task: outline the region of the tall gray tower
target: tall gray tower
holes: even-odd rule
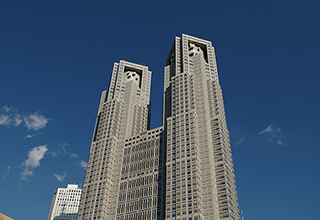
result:
[[[219,82],[214,49],[209,41],[183,34],[182,37],[176,37],[167,58],[164,76],[163,126],[149,130],[150,113],[149,109],[151,73],[146,66],[123,61],[114,64],[110,82],[109,89],[102,93],[83,188],[78,216],[78,220],[106,219],[111,220],[147,220],[151,219],[206,220],[240,220],[238,201],[229,135],[226,123],[222,92]]]
[[[96,123],[91,146],[90,152],[83,188],[83,192],[79,209],[78,219],[116,219],[118,198],[120,187],[122,165],[124,154],[126,137],[137,135],[149,129],[149,117],[150,91],[151,73],[148,69],[148,67],[124,61],[114,64],[114,65],[108,90],[102,92]]]
[[[165,134],[166,168],[166,219],[203,219],[207,220],[228,219],[240,219],[238,201],[230,142],[229,133],[227,127],[222,92],[219,82],[215,54],[211,42],[184,34],[180,37],[176,37],[166,61],[164,86],[163,122]]]

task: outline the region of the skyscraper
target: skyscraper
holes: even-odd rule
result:
[[[56,192],[54,194],[50,208],[49,214],[47,220],[76,220],[80,202],[80,201],[82,189],[79,188],[78,185],[73,184],[69,184],[68,183],[67,188],[58,188]]]
[[[124,180],[122,175],[124,166],[128,167],[125,157],[126,148],[128,140],[134,139],[140,140],[138,136],[149,129],[149,119],[150,113],[149,109],[151,73],[146,66],[140,65],[125,61],[121,61],[114,64],[108,91],[102,92],[92,143],[83,187],[83,193],[79,210],[78,219],[116,219],[119,214],[117,211],[119,204],[123,201],[122,197],[125,197],[126,192],[122,192]],[[135,156],[130,162],[130,177],[126,177],[125,181],[131,182],[134,178],[134,183],[137,184],[140,174],[136,173],[137,169],[141,170],[139,160],[140,162],[142,153],[136,154],[132,152]],[[149,146],[150,137],[145,137],[144,144]],[[161,147],[159,141],[154,140],[157,150]],[[136,202],[133,197],[133,206],[137,206]],[[159,166],[154,163],[151,165]],[[135,187],[130,185],[131,189]],[[131,144],[136,144],[135,141]]]
[[[79,220],[100,219],[138,219],[174,219],[189,220],[210,219],[214,220],[223,219],[240,219],[237,194],[229,135],[227,128],[222,93],[219,82],[214,49],[209,41],[183,34],[182,37],[176,37],[166,60],[164,78],[163,123],[161,127],[149,130],[150,113],[149,106],[151,72],[144,66],[124,61],[114,64],[108,91],[102,92],[89,158],[78,217]]]
[[[163,122],[165,135],[164,148],[166,155],[166,219],[239,219],[239,211],[229,134],[227,127],[222,92],[219,82],[215,54],[211,42],[191,36],[183,34],[182,37],[176,37],[166,61],[164,87],[164,101]]]

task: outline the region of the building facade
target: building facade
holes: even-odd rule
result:
[[[13,220],[13,219],[1,213],[0,214],[0,220]]]
[[[151,74],[148,67],[124,61],[114,64],[110,82],[109,89],[102,93],[83,188],[83,192],[78,216],[78,220],[104,219],[116,219],[141,220],[139,219],[222,220],[240,219],[229,134],[226,123],[222,92],[219,82],[214,49],[210,41],[183,34],[181,37],[176,37],[167,58],[164,73],[163,126],[149,130],[150,112],[150,90]]]
[[[166,219],[240,219],[238,201],[229,135],[227,127],[222,92],[219,82],[214,48],[211,42],[191,36],[183,34],[182,37],[176,37],[166,61],[164,87],[163,122],[165,134],[164,150],[166,154],[166,203],[165,214]]]
[[[67,188],[58,188],[57,190],[54,194],[50,208],[49,214],[47,220],[73,220],[77,219],[77,217],[80,201],[82,189],[79,188],[78,185],[73,184],[69,184],[68,183]]]
[[[108,90],[102,92],[91,148],[83,187],[83,193],[79,210],[78,219],[115,219],[123,213],[117,211],[119,205],[123,200],[123,193],[119,185],[124,183],[122,175],[122,166],[128,166],[133,172],[137,169],[132,167],[127,162],[123,162],[126,142],[128,137],[135,137],[148,130],[150,114],[149,108],[150,104],[150,91],[151,73],[146,66],[140,65],[125,61],[121,61],[114,64],[110,82]],[[136,158],[131,163],[135,164]]]

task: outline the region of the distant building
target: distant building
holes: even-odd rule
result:
[[[81,195],[82,189],[81,189],[77,186],[79,185],[69,184],[68,183],[67,188],[58,188],[53,197],[49,213],[47,220],[75,220],[77,217]]]
[[[13,219],[1,213],[0,214],[0,220],[13,220]]]

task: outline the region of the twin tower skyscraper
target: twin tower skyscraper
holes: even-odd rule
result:
[[[147,66],[136,64],[122,60],[114,65],[108,90],[102,92],[98,113],[96,121],[77,219],[82,220],[102,219],[121,220],[177,219],[182,220],[239,220],[240,216],[229,134],[227,127],[222,92],[219,82],[215,54],[212,42],[187,35],[183,33],[181,37],[176,37],[168,55],[164,72],[163,120],[161,127],[150,130],[150,93],[151,73]]]

